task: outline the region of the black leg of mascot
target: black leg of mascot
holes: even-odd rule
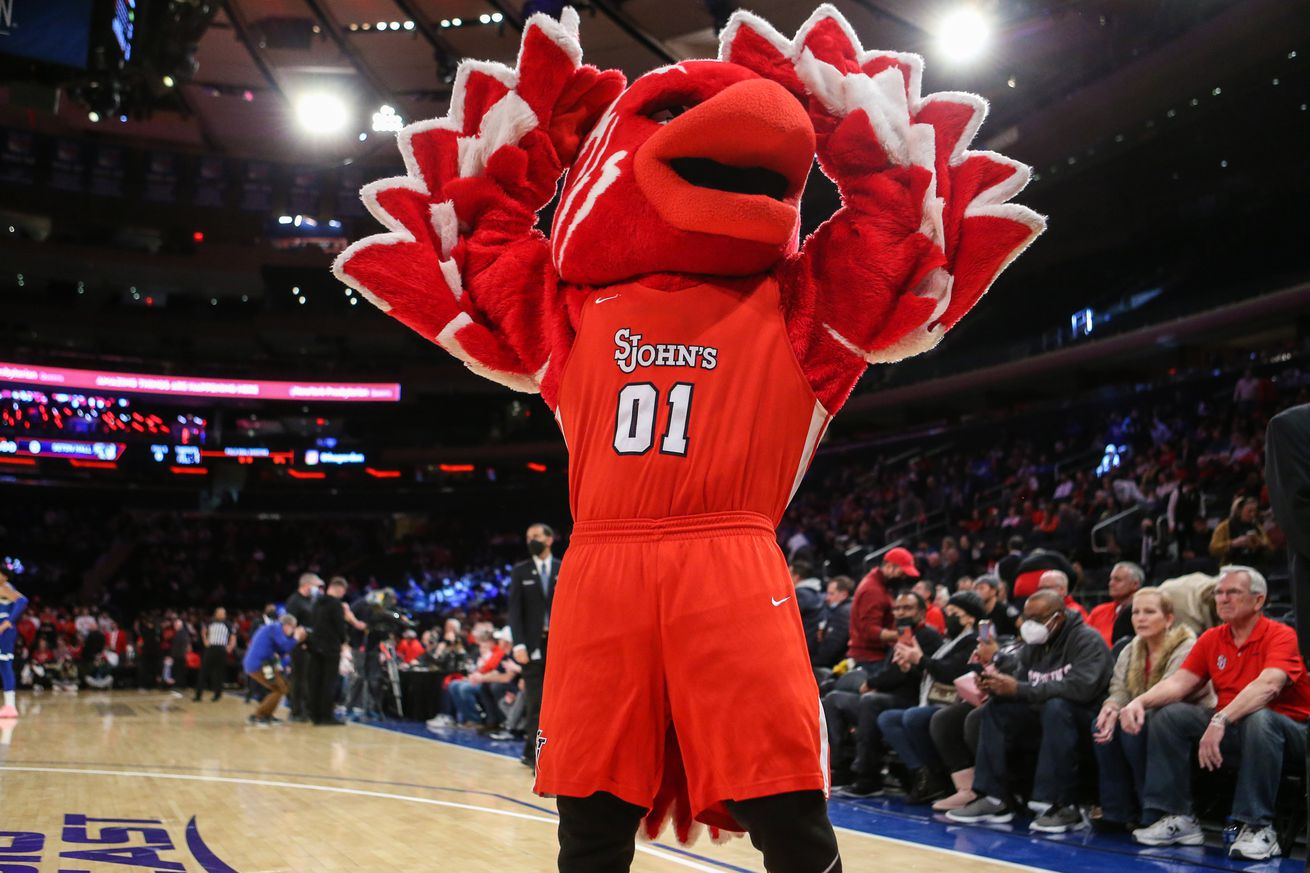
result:
[[[786,793],[744,801],[729,801],[727,805],[733,816],[748,830],[752,844],[762,853],[767,873],[842,873],[835,834],[828,820],[825,799],[820,791]],[[560,814],[559,838],[560,844],[559,873],[627,873],[635,852],[635,835],[646,810],[602,791],[587,798],[558,797],[557,803]]]

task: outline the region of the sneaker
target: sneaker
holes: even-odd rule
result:
[[[1014,812],[1005,802],[995,798],[984,796],[959,809],[951,810],[946,813],[946,818],[956,823],[1007,823],[1012,821],[1014,817]]]
[[[1133,839],[1140,844],[1151,846],[1163,846],[1179,844],[1195,846],[1204,844],[1204,835],[1195,816],[1167,815],[1147,827],[1140,828],[1132,832]]]
[[[857,777],[855,781],[848,785],[835,789],[833,793],[843,797],[853,797],[857,798],[870,797],[882,794],[884,789],[881,780],[873,779],[866,777]]]
[[[1230,845],[1228,853],[1230,858],[1250,860],[1262,860],[1281,855],[1281,851],[1274,828],[1267,825],[1258,829],[1250,825],[1244,825],[1236,840]]]
[[[12,705],[7,705],[0,708],[0,718],[18,718],[19,713],[16,707]]]
[[[268,722],[264,719],[256,715],[252,714],[246,718],[247,724],[257,727],[268,727]]]
[[[1088,820],[1077,805],[1055,805],[1047,812],[1034,820],[1030,825],[1030,830],[1043,833],[1062,834],[1070,831],[1082,829],[1088,827]]]
[[[1036,816],[1043,816],[1053,808],[1054,804],[1048,802],[1033,800],[1029,800],[1026,805],[1029,810]]]
[[[511,732],[502,729],[494,731],[487,735],[490,740],[504,741],[516,739]]]

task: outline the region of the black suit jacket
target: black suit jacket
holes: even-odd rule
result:
[[[1266,462],[1266,480],[1275,516],[1287,539],[1299,641],[1303,656],[1310,656],[1310,404],[1288,409],[1271,419],[1267,429]]]
[[[309,643],[311,650],[321,655],[331,655],[339,652],[347,637],[347,627],[342,600],[325,593],[317,599],[313,605],[311,623],[312,632],[309,638]]]
[[[814,667],[825,667],[830,668],[846,657],[849,641],[849,631],[852,599],[849,597],[835,608],[824,605],[822,616],[822,638],[811,650],[811,662]]]
[[[525,645],[530,657],[541,649],[547,606],[547,599],[543,591],[535,560],[529,558],[512,567],[508,615],[514,645]],[[551,556],[550,598],[553,602],[561,564],[560,559]]]

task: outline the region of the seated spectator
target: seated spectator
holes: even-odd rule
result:
[[[455,722],[462,727],[475,727],[483,722],[478,703],[478,686],[484,681],[494,676],[504,653],[496,643],[491,628],[479,626],[474,633],[479,650],[478,660],[473,671],[468,677],[451,682],[447,688],[455,710]]]
[[[810,651],[811,663],[815,668],[831,668],[845,657],[848,649],[852,599],[856,583],[848,576],[836,576],[829,580],[816,643]]]
[[[419,641],[417,633],[414,629],[406,629],[396,646],[397,654],[401,657],[405,664],[413,664],[426,651],[423,643]]]
[[[985,612],[985,619],[992,622],[998,636],[1009,637],[1016,634],[1016,619],[1020,612],[1004,600],[1004,584],[999,577],[993,574],[984,574],[974,579],[974,591],[982,599]]]
[[[1222,624],[1203,633],[1177,672],[1126,704],[1118,717],[1123,730],[1136,736],[1147,724],[1147,765],[1142,801],[1144,827],[1133,832],[1134,839],[1145,845],[1200,845],[1205,839],[1192,809],[1191,754],[1196,747],[1201,767],[1215,771],[1227,761],[1239,764],[1231,816],[1243,826],[1228,855],[1237,859],[1260,860],[1282,854],[1272,822],[1281,775],[1286,766],[1301,767],[1306,756],[1306,724],[1310,717],[1310,679],[1298,650],[1295,631],[1262,615],[1267,596],[1267,582],[1257,570],[1243,566],[1224,566],[1214,595]],[[1218,711],[1187,701],[1207,679],[1215,685]]]
[[[1255,497],[1240,497],[1234,500],[1230,516],[1215,527],[1209,546],[1209,553],[1222,564],[1261,566],[1266,563],[1273,553],[1273,546],[1258,519],[1259,504]]]
[[[1066,609],[1058,591],[1042,588],[1027,599],[1020,631],[1024,644],[1008,664],[999,659],[980,676],[979,687],[989,698],[981,709],[980,733],[973,789],[980,797],[971,804],[946,814],[951,820],[964,823],[1012,821],[1016,806],[1011,787],[1009,750],[1023,739],[1040,735],[1040,743],[1031,799],[1051,806],[1030,825],[1036,831],[1060,834],[1084,824],[1077,803],[1079,743],[1096,713],[1108,685],[1114,664],[1101,636],[1085,624],[1077,611]]]
[[[1088,614],[1085,608],[1073,599],[1069,592],[1069,577],[1063,570],[1049,570],[1043,572],[1038,582],[1038,590],[1051,590],[1057,594],[1066,608],[1077,612],[1085,623],[1088,618]]]
[[[1123,827],[1138,821],[1146,769],[1146,733],[1130,734],[1119,729],[1119,712],[1129,702],[1177,671],[1193,648],[1197,637],[1187,626],[1176,623],[1172,600],[1158,588],[1148,587],[1136,591],[1131,600],[1132,627],[1136,635],[1117,657],[1109,693],[1096,720],[1093,737],[1098,765],[1102,821]],[[1215,698],[1208,683],[1202,683],[1189,700],[1201,706],[1213,707]]]
[[[894,625],[892,603],[889,588],[905,577],[918,578],[919,574],[912,555],[907,549],[897,547],[889,550],[883,557],[879,566],[870,570],[857,586],[852,603],[849,636],[848,657],[853,663],[854,668],[869,671],[877,668],[885,658],[889,646],[895,643],[898,633]]]
[[[1141,567],[1131,562],[1124,561],[1114,565],[1109,576],[1109,593],[1111,600],[1092,609],[1086,622],[1101,634],[1108,645],[1113,646],[1116,640],[1131,635],[1133,631],[1132,614],[1132,604],[1134,595],[1141,587],[1145,580],[1145,575]]]
[[[505,719],[500,704],[501,700],[513,697],[522,667],[511,655],[513,649],[512,636],[509,628],[505,627],[493,635],[501,656],[492,670],[476,673],[468,677],[468,681],[478,686],[478,699],[484,715],[482,729],[486,732],[491,732],[495,738],[508,739],[501,730]],[[496,737],[497,732],[503,735]]]
[[[953,681],[970,670],[970,662],[977,640],[974,625],[985,616],[982,599],[972,592],[960,592],[950,598],[944,610],[947,630],[946,641],[929,657],[913,638],[897,644],[893,652],[893,663],[903,671],[923,666],[917,705],[907,709],[886,710],[878,716],[878,727],[885,740],[896,752],[902,763],[912,771],[912,785],[907,796],[908,802],[915,804],[929,803],[948,794],[949,788],[944,765],[935,751],[929,729],[931,718],[938,710],[960,700]]]
[[[918,697],[923,664],[902,667],[889,659],[875,667],[857,693],[835,690],[825,695],[822,702],[829,737],[835,784],[842,784],[854,779],[844,793],[850,796],[869,796],[883,790],[883,740],[877,720],[882,711],[912,707]],[[940,633],[925,624],[926,605],[918,594],[907,590],[898,595],[893,607],[901,640],[914,642],[922,652],[932,655],[942,643]],[[852,728],[854,732],[853,760],[849,766],[850,777],[844,762],[852,759],[850,744]]]
[[[824,602],[822,581],[818,577],[815,565],[810,559],[808,551],[804,550],[798,556],[793,558],[789,567],[795,592],[796,604],[800,613],[808,650],[812,655],[816,647]]]
[[[921,580],[913,586],[912,590],[926,604],[926,611],[925,622],[940,634],[944,634],[946,629],[944,614],[942,610],[936,603],[937,593],[939,587],[925,580]]]

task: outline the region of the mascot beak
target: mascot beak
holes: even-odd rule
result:
[[[637,150],[634,160],[635,180],[663,220],[675,228],[780,246],[794,239],[799,220],[799,199],[815,155],[815,132],[802,104],[780,84],[764,79],[753,79],[733,84],[706,101],[672,118]]]

